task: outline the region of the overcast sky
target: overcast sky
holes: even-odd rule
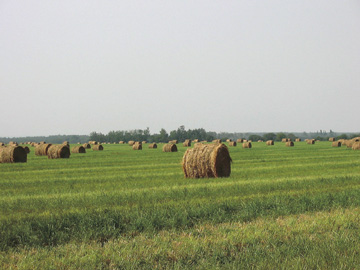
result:
[[[324,130],[342,132],[359,132],[360,94],[360,1],[333,0],[269,1],[238,0],[230,1],[133,1],[58,1],[0,0],[0,137],[70,134],[88,134],[93,131],[106,133],[112,130],[150,129],[150,133],[157,133],[162,128],[171,131],[182,125],[187,129],[204,128],[208,131],[227,132],[295,132]]]

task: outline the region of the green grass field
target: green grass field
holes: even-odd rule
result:
[[[253,143],[253,148],[229,147],[232,162],[232,172],[230,178],[206,179],[185,179],[182,170],[181,161],[186,148],[178,144],[179,151],[175,153],[163,153],[161,144],[155,149],[148,149],[146,144],[141,151],[134,151],[129,145],[104,145],[104,151],[93,151],[88,149],[86,154],[72,154],[70,159],[52,160],[34,155],[34,147],[28,157],[28,162],[21,164],[0,164],[0,269],[360,269],[360,152],[342,147],[333,149],[330,142],[318,142],[314,145],[298,142],[291,148],[278,141],[274,146],[267,146],[263,143]]]

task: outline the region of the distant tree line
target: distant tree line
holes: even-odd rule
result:
[[[282,132],[272,133],[236,133],[207,131],[202,128],[185,130],[185,126],[181,125],[178,129],[170,131],[169,133],[163,128],[157,133],[151,134],[149,128],[143,129],[138,129],[126,131],[111,131],[106,134],[99,132],[91,132],[90,135],[59,135],[28,137],[6,137],[0,138],[0,142],[7,143],[10,141],[23,142],[37,142],[44,141],[55,144],[59,144],[65,141],[68,141],[73,144],[80,142],[82,143],[90,141],[107,142],[113,143],[114,142],[135,140],[136,141],[159,142],[167,142],[171,140],[185,141],[185,139],[197,139],[200,141],[211,141],[215,139],[220,139],[224,141],[228,139],[236,140],[240,138],[247,139],[254,141],[262,140],[265,141],[269,140],[280,141],[284,138],[289,138],[293,140],[299,138],[303,140],[308,139],[314,139],[323,141],[327,141],[330,137],[334,137],[337,139],[350,139],[356,137],[360,137],[360,134],[352,133],[336,133],[331,130],[328,132],[321,130],[316,132],[288,133]]]

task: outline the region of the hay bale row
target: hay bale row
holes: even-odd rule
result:
[[[157,149],[157,144],[155,143],[151,143],[150,145],[149,143],[149,148],[152,149]]]
[[[86,153],[86,150],[84,146],[76,146],[71,149],[71,153]]]
[[[170,144],[165,144],[163,147],[163,152],[177,152],[177,148],[176,144],[168,143]]]
[[[227,147],[223,144],[205,144],[197,143],[194,148],[187,150],[184,154],[182,162],[183,171],[186,178],[193,178],[216,177],[229,177],[231,172],[231,158]]]
[[[94,145],[92,149],[94,151],[102,151],[103,150],[103,146],[100,144],[96,144],[98,145]]]
[[[243,148],[252,148],[252,146],[251,142],[244,142],[242,145]]]
[[[267,142],[266,140],[266,145],[274,145],[274,140],[268,140]]]
[[[66,145],[63,144],[59,145],[52,145],[48,148],[47,155],[49,159],[67,158],[71,157],[70,156],[70,148]]]
[[[4,146],[0,147],[0,163],[12,163],[27,162],[27,154],[24,148],[20,146]]]

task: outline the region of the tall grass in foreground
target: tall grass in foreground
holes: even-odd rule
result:
[[[259,268],[293,265],[300,267],[305,263],[311,268],[340,266],[347,268],[360,261],[355,257],[359,241],[357,212],[360,206],[360,152],[344,148],[332,148],[331,143],[323,142],[310,145],[302,142],[289,149],[279,142],[274,146],[267,146],[263,143],[253,143],[253,149],[229,148],[233,160],[231,177],[219,179],[185,179],[181,170],[181,158],[186,149],[180,145],[177,153],[162,153],[161,144],[157,150],[144,147],[142,151],[133,151],[128,145],[106,145],[102,153],[88,150],[86,154],[73,154],[67,160],[49,160],[30,153],[26,164],[1,164],[0,175],[0,261],[4,265],[30,265],[30,258],[48,263],[58,263],[66,268],[87,267],[80,257],[89,255],[87,263],[100,268],[145,268],[151,265],[168,268],[223,266],[229,268],[243,265]],[[331,255],[332,262],[326,260],[324,254]],[[280,224],[281,220],[290,224],[285,227]],[[340,221],[340,227],[329,226]],[[74,252],[63,254],[67,249]]]

